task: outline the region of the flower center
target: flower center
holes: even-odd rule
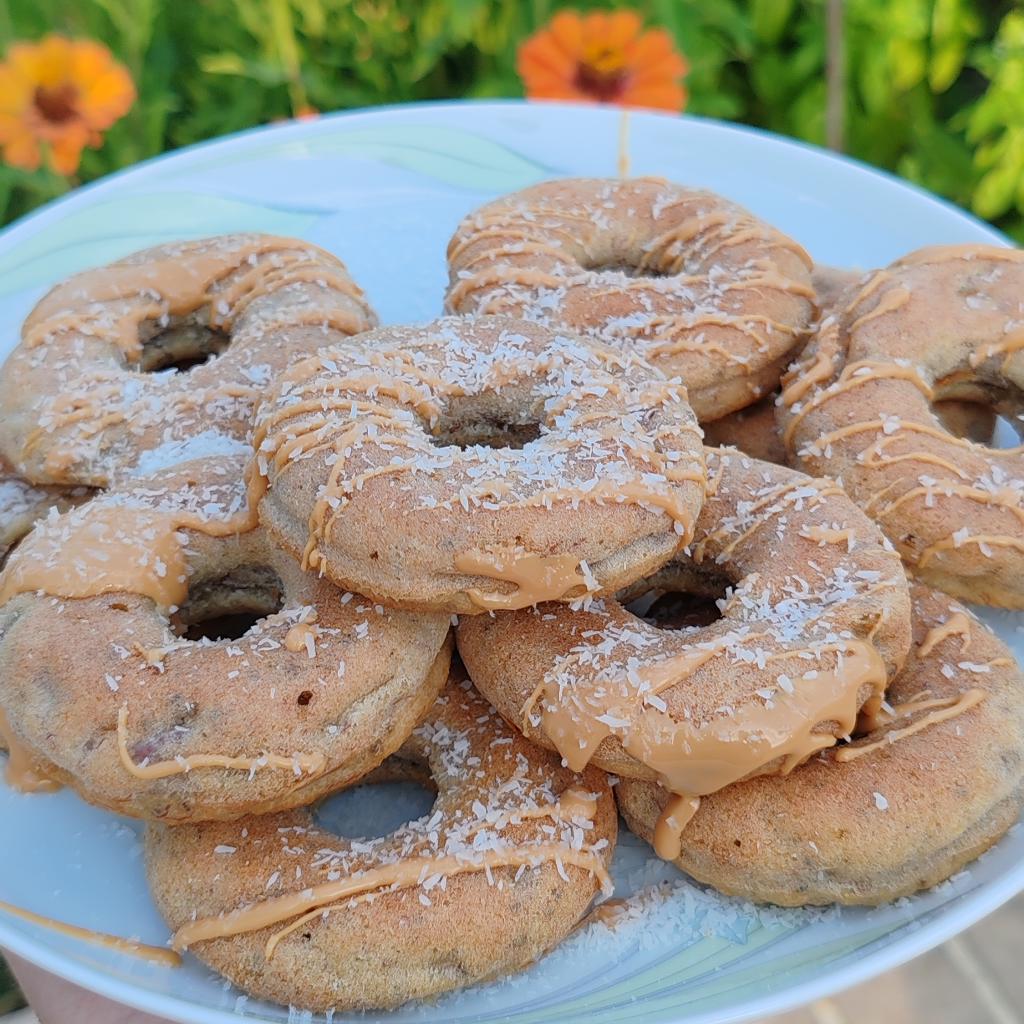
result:
[[[53,87],[38,86],[34,94],[34,105],[44,119],[52,123],[61,124],[68,121],[77,116],[77,108],[78,90],[70,83],[63,83]]]
[[[576,68],[575,83],[577,88],[602,102],[613,102],[621,96],[627,84],[628,74],[623,55],[620,49],[602,46],[590,48]]]

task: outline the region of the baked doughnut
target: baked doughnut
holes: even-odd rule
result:
[[[776,419],[775,404],[778,396],[774,393],[761,401],[715,420],[701,424],[706,445],[713,447],[735,447],[752,458],[780,465],[786,465],[786,453]]]
[[[338,788],[375,767],[401,744],[445,683],[449,654],[447,616],[392,612],[356,596],[342,597],[327,583],[306,574],[259,529],[247,508],[242,460],[226,458],[186,464],[100,495],[79,509],[45,520],[14,550],[0,579],[0,711],[7,715],[4,731],[19,755],[12,767],[72,786],[89,801],[120,813],[173,822],[225,818],[295,806]],[[219,617],[249,615],[226,639],[203,638],[202,622],[223,637]]]
[[[706,482],[699,431],[683,390],[637,358],[527,322],[490,317],[442,319],[423,327],[386,327],[297,363],[260,407],[255,418],[256,467],[252,500],[273,538],[310,567],[337,583],[397,607],[439,609],[460,613],[513,608],[618,589],[662,564],[689,538]]]
[[[589,762],[620,775],[660,781],[676,795],[659,830],[659,854],[676,856],[679,831],[704,795],[754,774],[787,770],[854,730],[859,711],[867,720],[877,714],[887,679],[903,662],[910,640],[908,588],[899,559],[877,529],[833,483],[753,460],[734,450],[706,450],[711,490],[700,516],[691,551],[636,587],[636,592],[684,591],[724,596],[718,622],[676,630],[658,629],[613,600],[597,601],[581,612],[553,604],[501,616],[462,618],[456,631],[460,653],[475,684],[529,739],[560,752],[570,767],[578,770]]]
[[[785,905],[839,903],[876,905],[944,881],[992,845],[1017,820],[1024,802],[1024,678],[1005,645],[969,612],[942,595],[917,584],[912,587],[914,645],[903,671],[893,680],[888,695],[889,706],[878,727],[845,746],[830,749],[785,777],[761,777],[740,783],[707,798],[683,833],[681,853],[675,863],[694,878],[733,896]],[[668,794],[652,783],[623,779],[618,788],[619,806],[633,831],[650,841]]]
[[[271,379],[296,358],[374,325],[376,318],[338,258],[306,242],[260,234],[239,234],[164,245],[138,252],[110,265],[81,273],[56,286],[39,302],[23,324],[21,341],[0,370],[0,452],[22,476],[35,483],[107,485],[118,476],[135,473],[144,475],[168,463],[238,450],[248,431],[255,400]]]
[[[450,311],[469,314],[502,313],[521,316],[552,327],[579,331],[600,341],[634,351],[686,383],[691,403],[700,421],[713,419],[745,406],[774,389],[795,347],[803,341],[815,314],[808,256],[796,243],[734,203],[709,192],[686,188],[655,177],[623,180],[571,179],[541,183],[490,203],[463,219],[448,247],[450,281],[446,304]]]
[[[848,493],[882,526],[915,574],[927,582],[964,599],[1008,607],[1024,608],[1024,451],[989,449],[950,434],[934,414],[933,403],[946,399],[982,403],[1013,416],[1018,410],[1017,390],[1024,379],[1024,336],[1020,297],[1024,282],[1024,252],[992,246],[968,245],[923,249],[866,278],[833,317],[826,319],[802,359],[789,374],[779,410],[789,457],[807,471],[839,477]]]
[[[430,813],[380,838],[349,840],[324,830],[309,811],[175,828],[150,826],[145,841],[147,873],[156,904],[174,932],[174,946],[188,950],[250,994],[309,1010],[391,1008],[413,998],[425,998],[524,968],[567,935],[608,880],[607,870],[616,840],[617,816],[607,777],[594,768],[577,777],[506,726],[487,703],[456,675],[399,755],[421,771],[438,796]]]
[[[90,488],[80,487],[37,486],[29,483],[13,471],[10,466],[0,459],[0,567],[2,567],[9,551],[13,548],[38,520],[44,517],[50,508],[65,511],[82,503],[93,493]]]

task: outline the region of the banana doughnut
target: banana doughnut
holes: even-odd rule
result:
[[[71,785],[89,801],[119,813],[174,822],[233,817],[299,805],[348,783],[376,766],[401,744],[445,683],[449,653],[447,616],[391,612],[357,596],[341,597],[331,585],[301,572],[293,560],[275,547],[247,509],[242,460],[226,458],[189,463],[101,494],[80,508],[45,520],[14,550],[0,578],[0,730],[14,755],[8,764],[8,780],[36,789],[40,779]],[[222,627],[224,616],[247,616],[252,628],[220,640],[203,635],[201,623]]]
[[[914,646],[903,670],[892,682],[878,727],[843,746],[830,749],[785,777],[762,777],[739,783],[707,798],[683,833],[681,853],[674,863],[694,878],[734,896],[786,905],[838,903],[876,905],[943,882],[991,846],[1019,817],[1024,801],[1024,678],[1006,646],[975,617],[943,595],[917,584],[912,587]],[[631,828],[650,842],[668,794],[655,784],[625,778],[618,787],[619,806]]]
[[[175,934],[173,941],[253,995],[308,1010],[385,1008],[428,997],[524,968],[566,936],[582,918],[596,894],[609,885],[607,872],[616,839],[617,815],[606,775],[592,768],[578,777],[509,728],[486,702],[456,675],[399,753],[438,792],[430,813],[380,838],[349,840],[323,829],[308,809],[226,823],[148,828],[145,842],[147,871],[155,902]]]
[[[339,584],[397,607],[476,613],[615,590],[660,566],[689,539],[706,483],[699,430],[682,388],[633,356],[526,322],[488,317],[442,319],[423,327],[385,327],[297,363],[258,409],[255,421],[256,468],[252,500],[271,535],[303,563]]]
[[[881,525],[913,572],[926,582],[968,601],[1024,609],[1024,450],[992,450],[950,433],[936,417],[934,403],[948,399],[977,403],[1015,417],[1021,409],[1017,393],[1024,380],[1024,318],[1020,298],[1024,285],[1024,252],[995,246],[965,245],[923,249],[865,278],[853,292],[847,292],[838,312],[824,321],[804,356],[788,375],[779,410],[789,459],[806,471],[838,477],[851,497]]]
[[[29,483],[17,474],[0,457],[0,567],[2,567],[9,551],[13,548],[38,520],[44,517],[51,507],[63,512],[87,500],[92,492],[89,488],[81,487],[71,488],[52,486],[37,486]]]
[[[307,242],[258,234],[238,234],[159,246],[77,275],[56,286],[38,304],[23,324],[21,341],[0,370],[0,452],[24,478],[36,483],[108,486],[116,476],[145,473],[173,461],[236,451],[248,433],[254,402],[269,381],[296,358],[374,325],[376,318],[339,259]]]
[[[759,402],[702,425],[705,444],[714,447],[735,447],[751,458],[780,465],[786,465],[786,453],[776,419],[775,406],[777,395],[773,393]]]
[[[606,343],[636,352],[687,385],[692,406],[702,422],[746,406],[777,387],[781,373],[810,328],[815,313],[809,258],[799,245],[741,207],[710,192],[690,189],[654,177],[626,180],[570,179],[539,184],[492,202],[463,219],[449,245],[448,310],[467,314],[506,313],[558,328],[574,330]]]
[[[658,852],[669,858],[678,855],[678,834],[704,795],[756,774],[787,771],[852,731],[859,715],[868,720],[877,715],[887,679],[902,663],[910,643],[908,588],[899,559],[877,529],[833,483],[753,460],[734,450],[706,450],[711,487],[689,552],[635,588],[637,592],[725,593],[719,621],[677,630],[658,629],[613,600],[596,601],[580,612],[556,604],[496,617],[460,619],[456,639],[465,665],[479,690],[532,741],[557,750],[576,771],[589,762],[621,776],[660,781],[675,795],[659,827]]]

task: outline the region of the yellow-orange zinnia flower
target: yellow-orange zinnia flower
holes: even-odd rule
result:
[[[529,99],[565,99],[680,111],[685,105],[687,94],[681,80],[688,69],[687,63],[676,49],[669,34],[661,29],[643,30],[640,16],[635,11],[595,12],[584,15],[567,9],[557,14],[546,27],[527,39],[519,49],[517,66]]]
[[[0,145],[5,163],[28,170],[39,168],[44,153],[55,171],[69,176],[77,169],[84,146],[99,146],[102,133],[129,110],[135,98],[135,89],[128,71],[114,59],[107,48],[93,41],[77,41],[51,34],[37,43],[19,43],[12,45],[0,67]]]

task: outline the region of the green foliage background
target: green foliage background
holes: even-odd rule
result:
[[[320,110],[434,98],[512,96],[522,93],[514,68],[516,44],[566,4],[547,0],[9,0],[0,3],[0,46],[52,30],[103,40],[131,70],[141,95],[133,111],[111,130],[102,149],[86,153],[79,176],[84,182],[170,148],[287,116],[307,103]],[[845,0],[846,149],[857,157],[897,172],[956,201],[1024,240],[1024,0]],[[633,4],[651,23],[667,27],[690,60],[690,112],[751,123],[820,144],[825,138],[825,0],[641,0]],[[0,216],[5,222],[65,189],[68,183],[47,172],[26,173],[0,165]],[[617,6],[580,0],[578,8]]]

